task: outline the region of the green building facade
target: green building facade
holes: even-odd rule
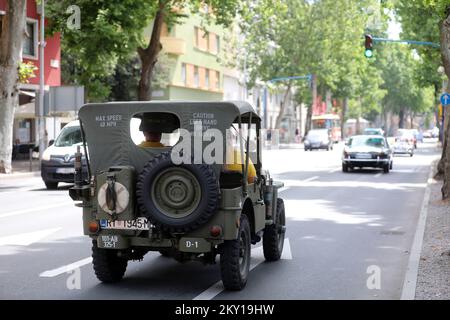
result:
[[[169,30],[164,25],[161,35],[161,43],[163,47],[162,54],[167,53],[170,67],[168,74],[168,82],[166,88],[155,88],[152,93],[152,99],[157,100],[223,100],[223,74],[224,68],[220,63],[219,55],[222,49],[224,30],[221,26],[214,25],[210,25],[203,27],[201,18],[197,15],[190,15],[184,19],[182,24],[176,25]]]

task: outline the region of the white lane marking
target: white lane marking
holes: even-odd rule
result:
[[[282,254],[280,259],[287,260],[291,260],[293,259],[291,250],[290,243],[288,238],[286,238],[284,242],[284,244]]]
[[[61,202],[52,204],[46,206],[27,208],[29,209],[18,210],[0,214],[0,218],[4,218],[7,217],[12,216],[29,213],[39,211],[41,211],[53,208],[65,206],[71,204],[69,205],[74,205],[74,201],[63,201],[65,202]]]
[[[375,176],[373,177],[378,178],[383,174],[381,172],[376,174],[375,175]]]
[[[418,272],[421,254],[424,235],[425,230],[428,211],[428,207],[431,193],[430,184],[433,180],[433,167],[435,166],[435,162],[432,162],[430,169],[429,175],[420,213],[416,230],[412,246],[410,251],[410,255],[403,285],[401,296],[401,300],[414,300],[415,298]]]
[[[316,180],[320,177],[318,176],[314,176],[307,179],[301,181],[303,182],[308,182]]]
[[[327,171],[330,173],[332,173],[337,172],[341,170],[341,168],[334,168],[334,169]]]
[[[301,183],[310,182],[316,180],[320,177],[318,176],[314,176],[303,180],[298,180],[298,182],[303,182]],[[283,192],[287,190],[292,186],[288,185],[285,184],[285,186],[279,189],[278,190],[279,193]]]
[[[10,236],[2,237],[0,239],[0,246],[6,245],[10,245],[27,246],[39,241],[56,232],[62,229],[60,228],[54,228],[32,232],[18,234]]]
[[[222,292],[224,289],[222,281],[218,281],[210,287],[200,294],[192,300],[210,300]],[[260,264],[264,261],[263,246],[257,247],[252,249],[250,271]],[[282,254],[281,259],[288,260],[292,260],[292,255],[289,240],[287,237],[284,241],[283,253]]]
[[[92,262],[92,257],[88,257],[88,258],[83,259],[67,265],[54,269],[43,272],[38,275],[41,277],[54,277],[68,272],[88,264]]]
[[[278,193],[284,192],[285,191],[289,189],[289,187],[283,187],[278,189]]]

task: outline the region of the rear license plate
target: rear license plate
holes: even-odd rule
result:
[[[211,249],[211,245],[209,242],[202,238],[184,238],[184,237],[180,239],[179,246],[179,250],[185,252],[209,252]]]
[[[361,153],[358,154],[357,153],[355,157],[358,159],[369,159],[371,158],[371,154]]]
[[[56,173],[65,174],[71,174],[75,172],[75,169],[73,167],[69,167],[67,168],[58,168],[56,169]]]
[[[140,217],[135,220],[117,220],[113,221],[105,219],[101,219],[100,222],[100,227],[103,229],[111,229],[132,230],[149,230],[150,226],[150,225],[147,219],[143,217]]]

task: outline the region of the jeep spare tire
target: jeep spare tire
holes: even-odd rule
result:
[[[137,201],[142,215],[148,218],[151,223],[171,232],[185,232],[193,230],[206,223],[216,211],[219,198],[219,188],[215,173],[210,165],[203,164],[186,164],[176,165],[172,162],[170,152],[166,152],[158,155],[148,162],[138,177],[136,189]]]

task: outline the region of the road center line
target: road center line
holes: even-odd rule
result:
[[[50,205],[38,207],[28,208],[29,209],[18,210],[0,214],[0,218],[4,218],[7,217],[12,216],[29,213],[37,211],[42,211],[48,209],[65,206],[69,205],[69,204],[73,206],[73,201],[65,201],[63,202],[55,203]]]
[[[83,259],[70,264],[51,270],[46,271],[39,274],[39,277],[54,277],[68,272],[88,264],[92,262],[92,257],[88,257],[88,258]]]

